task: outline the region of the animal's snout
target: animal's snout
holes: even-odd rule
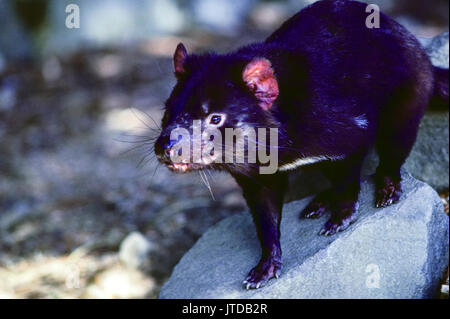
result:
[[[164,150],[164,154],[166,157],[170,157],[171,146],[169,144]]]
[[[170,140],[170,138],[166,136],[160,136],[156,142],[155,145],[155,153],[160,160],[161,161],[167,164],[171,164],[171,151],[173,147],[179,142],[174,140]]]

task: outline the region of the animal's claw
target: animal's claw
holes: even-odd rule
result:
[[[281,271],[282,266],[280,262],[271,257],[261,260],[257,266],[251,270],[248,276],[244,281],[243,284],[247,290],[250,289],[258,289],[264,287],[270,279],[275,278],[279,278]]]

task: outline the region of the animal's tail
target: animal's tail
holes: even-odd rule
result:
[[[449,108],[449,69],[446,69],[438,67],[434,67],[434,91],[432,100],[430,104],[434,107],[443,108]]]

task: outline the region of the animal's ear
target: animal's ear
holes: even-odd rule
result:
[[[243,80],[259,101],[259,106],[265,110],[269,110],[272,106],[279,94],[279,90],[278,83],[276,78],[270,61],[264,58],[256,58],[247,64],[243,72]]]
[[[185,64],[187,56],[188,56],[187,51],[183,43],[179,43],[175,51],[173,59],[174,63],[174,67],[176,75],[180,75],[184,73],[185,73]]]

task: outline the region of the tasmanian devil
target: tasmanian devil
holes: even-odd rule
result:
[[[400,170],[415,142],[420,120],[432,98],[439,98],[448,104],[448,70],[433,67],[426,53],[414,36],[393,20],[381,13],[378,27],[369,28],[366,24],[366,4],[347,0],[323,0],[308,6],[286,22],[263,42],[251,44],[228,54],[209,53],[200,55],[188,54],[183,44],[179,44],[174,55],[174,65],[177,82],[167,102],[160,135],[155,144],[155,151],[160,161],[176,172],[209,169],[229,171],[240,186],[253,216],[262,249],[262,259],[250,272],[243,284],[248,288],[259,288],[281,273],[280,225],[284,194],[287,188],[287,172],[302,166],[314,164],[319,167],[332,183],[332,188],[316,196],[300,215],[305,218],[317,218],[328,211],[332,214],[320,234],[332,235],[347,228],[354,220],[360,188],[360,173],[363,160],[371,147],[376,147],[380,160],[375,177],[377,207],[384,207],[398,201],[402,192]],[[174,163],[171,154],[179,140],[169,138],[175,128],[184,127],[192,130],[193,120],[201,120],[203,128],[213,127],[223,131],[227,128],[250,127],[278,129],[278,170],[273,174],[259,174],[258,164],[226,163],[215,161],[191,163]]]

